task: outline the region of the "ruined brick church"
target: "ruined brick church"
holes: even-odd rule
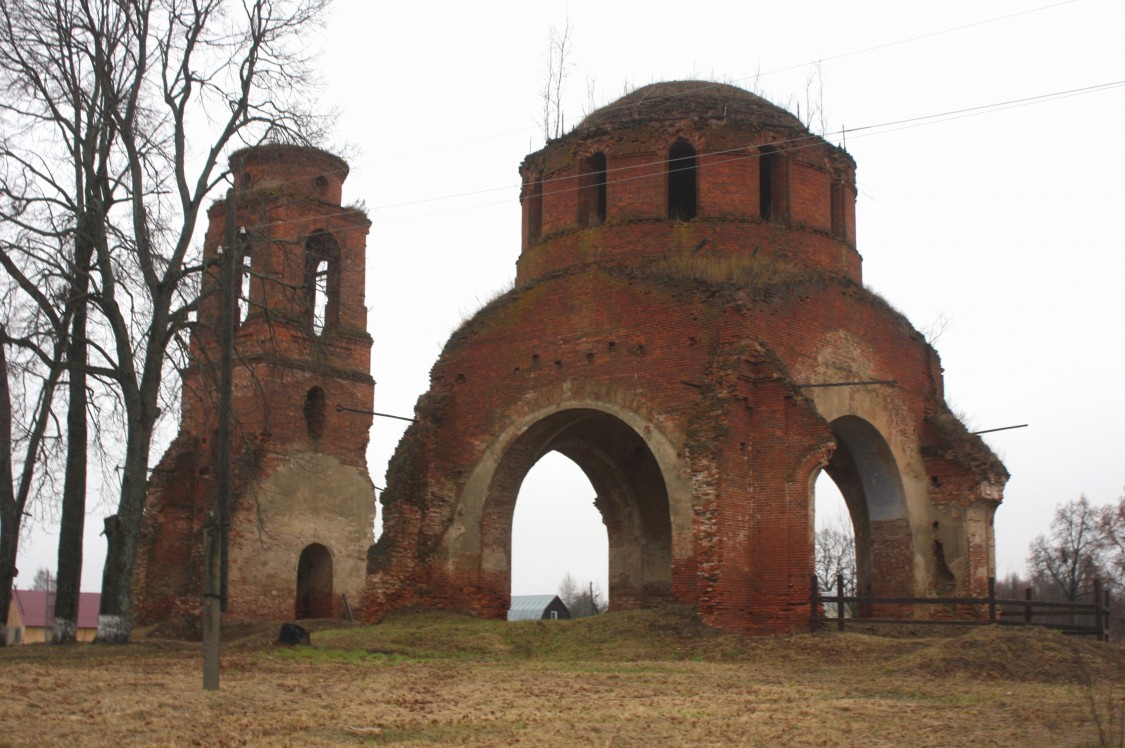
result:
[[[513,290],[485,306],[449,339],[388,470],[381,537],[369,549],[374,503],[364,457],[373,396],[362,284],[367,221],[361,213],[339,207],[344,163],[319,151],[274,146],[240,153],[233,158],[238,226],[249,226],[248,307],[238,326],[234,409],[242,434],[231,553],[232,613],[265,617],[339,615],[344,596],[370,621],[402,605],[429,605],[502,618],[509,605],[512,517],[522,478],[544,454],[558,450],[589,477],[608,535],[611,609],[680,603],[695,606],[704,622],[732,631],[785,632],[806,624],[814,556],[813,485],[822,469],[840,486],[855,528],[859,588],[877,595],[983,594],[994,567],[992,519],[1008,475],[998,458],[945,407],[938,355],[900,313],[863,287],[855,224],[855,164],[846,152],[809,133],[797,118],[752,93],[722,83],[682,82],[644,86],[596,112],[522,163],[522,246]],[[202,323],[192,342],[198,361],[186,373],[182,429],[154,476],[138,564],[137,607],[153,620],[198,605],[201,522],[211,504],[215,390],[206,360],[214,335]],[[227,226],[223,201],[213,207],[205,254],[213,257]]]

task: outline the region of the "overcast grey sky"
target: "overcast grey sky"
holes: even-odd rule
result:
[[[1115,500],[1125,489],[1125,332],[1125,248],[1120,225],[1125,214],[1125,86],[1080,90],[1125,81],[1125,5],[1118,0],[958,2],[644,2],[584,1],[381,2],[338,0],[322,31],[309,36],[309,46],[323,45],[324,105],[340,109],[335,146],[350,148],[345,202],[364,201],[374,222],[368,241],[368,302],[378,411],[408,415],[449,332],[513,277],[519,249],[518,164],[542,145],[541,100],[549,28],[570,22],[573,46],[564,95],[567,125],[633,87],[664,79],[707,78],[743,85],[806,114],[810,78],[813,100],[822,99],[832,141],[846,128],[846,147],[858,163],[857,228],[865,281],[923,330],[941,318],[949,322],[936,344],[945,367],[947,399],[974,430],[1028,423],[1030,427],[985,436],[1013,473],[996,519],[998,573],[1022,568],[1029,540],[1046,528],[1055,505],[1084,493],[1096,504]],[[552,592],[565,570],[605,585],[605,534],[591,505],[593,490],[565,458],[555,457],[532,469],[516,511],[514,592]],[[369,452],[372,477],[378,487],[403,428],[398,422],[377,418]],[[53,537],[35,533],[21,553],[22,586],[42,564],[54,567]],[[101,516],[91,518],[83,586],[97,590],[105,551],[95,539]],[[559,538],[588,537],[576,548],[551,550]]]

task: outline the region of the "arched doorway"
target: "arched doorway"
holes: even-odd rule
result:
[[[843,497],[854,531],[856,590],[859,595],[885,596],[912,595],[914,556],[902,478],[895,458],[885,439],[872,424],[857,416],[843,416],[829,424],[838,445],[825,470]]]
[[[579,408],[556,412],[532,424],[504,451],[488,482],[480,519],[480,576],[483,586],[506,591],[510,588],[512,525],[517,496],[527,472],[547,453],[556,451],[573,461],[588,478],[595,494],[594,503],[605,525],[609,549],[609,598],[612,609],[643,607],[671,597],[672,534],[668,492],[659,462],[647,443],[629,424],[612,414],[595,409]]]
[[[855,531],[847,503],[828,473],[819,469],[814,484],[815,533],[814,542],[815,563],[814,570],[821,593],[831,596],[836,594],[838,584],[842,581],[844,594],[850,596],[856,594],[856,564]],[[826,606],[825,615],[832,616],[839,614],[838,606]]]
[[[301,553],[297,570],[297,588],[295,614],[296,619],[317,618],[329,618],[333,616],[333,564],[330,551],[322,544],[314,543],[307,546]]]
[[[575,616],[574,602],[587,609],[586,600],[592,596],[599,610],[605,610],[608,586],[608,538],[602,517],[594,503],[595,491],[586,476],[576,464],[558,452],[550,452],[542,457],[530,470],[521,485],[513,517],[511,569],[511,592],[513,596],[524,595],[559,594]],[[565,576],[572,582],[564,593],[563,584]]]

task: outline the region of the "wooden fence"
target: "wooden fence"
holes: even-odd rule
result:
[[[844,631],[847,623],[858,624],[950,625],[969,626],[976,625],[1043,626],[1074,635],[1093,635],[1100,641],[1108,641],[1110,597],[1098,578],[1093,581],[1093,603],[1055,602],[1033,599],[1032,590],[1027,588],[1023,600],[996,598],[995,578],[988,579],[988,596],[983,598],[963,597],[876,597],[844,594],[843,575],[837,575],[836,595],[824,595],[820,593],[817,576],[811,577],[810,626],[814,632],[824,624],[834,623],[839,631]],[[835,616],[826,615],[834,610]]]

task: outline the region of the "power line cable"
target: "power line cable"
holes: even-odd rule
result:
[[[772,70],[761,75],[769,75],[810,66],[822,62],[842,59],[930,38],[997,22],[1078,2],[1080,0],[1061,0],[1063,1],[1051,4],[978,21],[890,42],[884,43],[799,64]],[[750,80],[757,76],[752,76],[737,80]]]
[[[973,116],[978,116],[1004,110],[1109,90],[1125,86],[1125,79],[1094,85],[906,118],[842,129],[841,136],[866,137]],[[671,162],[666,158],[607,170],[607,185],[663,176],[669,171],[662,168]],[[523,185],[511,184],[370,207],[372,212],[520,189]],[[736,154],[730,158],[685,168],[702,169],[736,160],[760,157],[759,145],[746,145],[696,154],[696,158]],[[809,133],[797,137],[784,139],[761,145],[783,146],[790,152],[816,146],[823,142],[831,142],[826,137]],[[428,213],[372,222],[377,225],[474,209],[508,203],[508,198],[502,201],[479,203]],[[540,180],[541,186],[571,183],[585,175],[572,174]],[[311,219],[303,218],[246,227],[251,231],[266,227],[297,223],[306,223]],[[543,191],[542,196],[562,194],[582,189],[581,184]],[[609,174],[648,168],[652,171],[609,179]],[[316,216],[321,219],[352,214],[350,210]],[[746,148],[754,148],[754,152],[746,152]]]
[[[734,83],[757,80],[763,77],[812,66],[824,62],[844,59],[914,42],[1003,21],[1079,2],[1079,0],[1064,0],[1058,2],[918,35],[816,59],[730,80]],[[445,144],[430,151],[465,146],[499,137],[517,134],[538,129],[539,125],[535,125],[503,132],[484,135],[466,140]],[[726,85],[725,83],[716,82],[711,84],[706,84],[687,92],[676,92],[646,99],[644,103],[660,102]],[[611,103],[595,110],[599,112],[611,112],[635,106],[635,104],[624,104],[616,105]]]
[[[1063,0],[1058,2],[927,33],[838,54],[806,62],[775,69],[750,76],[732,79],[736,83],[817,64],[821,62],[842,59],[984,25],[998,22],[1079,2],[1079,0]],[[597,112],[610,112],[622,109],[634,108],[641,103],[648,104],[673,99],[728,85],[720,82],[710,83],[701,82],[700,86],[691,89],[648,98],[642,102],[627,104],[611,104],[598,108]],[[511,185],[429,198],[425,198],[377,206],[371,210],[383,210],[438,200],[451,199],[512,189]],[[533,128],[522,128],[443,145],[443,147],[455,147],[520,133]],[[295,183],[300,180],[277,183],[281,186]],[[557,179],[578,179],[580,174]],[[642,168],[648,164],[642,164],[624,168]],[[862,128],[850,128],[847,133],[855,132]],[[935,118],[943,115],[928,115]],[[867,127],[878,127],[882,125],[873,125]]]

